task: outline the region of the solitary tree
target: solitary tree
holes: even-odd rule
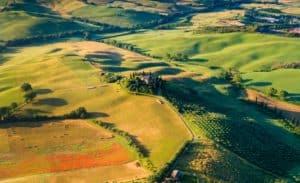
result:
[[[32,87],[30,83],[23,83],[21,86],[21,90],[25,92],[32,90]]]
[[[36,92],[35,92],[31,90],[31,91],[26,92],[24,95],[25,102],[27,103],[31,101],[37,96]]]
[[[10,106],[11,110],[15,110],[18,106],[19,105],[15,102],[13,102],[13,104],[12,102]]]
[[[288,94],[288,92],[284,90],[281,90],[279,93],[279,97],[283,100],[285,100]]]
[[[237,73],[236,75],[235,73],[232,79],[232,81],[238,84],[241,84],[243,80],[241,74]]]
[[[267,94],[270,96],[276,96],[277,92],[278,92],[275,88],[271,87],[267,89]]]

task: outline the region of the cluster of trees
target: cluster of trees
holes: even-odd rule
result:
[[[189,60],[189,58],[187,54],[182,53],[178,53],[170,54],[172,53],[167,53],[166,56],[167,59],[171,61],[185,61]]]
[[[102,72],[101,71],[100,76],[101,81],[108,83],[114,83],[121,80],[122,78],[122,76],[120,75],[109,72]]]
[[[283,100],[287,100],[286,99],[288,95],[288,92],[284,90],[282,90],[278,91],[278,90],[272,87],[269,87],[266,91],[267,95],[268,95],[272,97],[278,97]]]
[[[139,73],[133,73],[128,77],[123,78],[120,83],[122,87],[126,88],[127,89],[131,92],[142,93],[156,94],[163,89],[165,85],[165,81],[159,76],[157,76],[150,72],[148,73],[143,72]]]
[[[283,14],[279,11],[281,10],[265,9],[249,9],[251,10],[247,10],[245,14],[244,23],[250,25],[258,25],[256,30],[259,32],[268,33],[284,34],[288,36],[300,36],[299,34],[284,32],[280,32],[277,30],[282,30],[286,29],[295,28],[299,27],[299,21],[300,21],[299,17],[291,15]]]
[[[106,44],[112,45],[120,48],[126,49],[132,51],[139,52],[138,48],[135,47],[135,45],[131,45],[133,44],[119,42],[115,40],[103,40],[102,42]]]
[[[229,70],[224,70],[220,73],[219,78],[220,79],[231,82],[236,87],[238,88],[236,89],[240,89],[242,86],[243,79],[241,73],[237,71],[233,71],[232,69],[227,69]]]
[[[300,60],[299,62],[285,63],[277,64],[272,66],[271,69],[271,70],[284,69],[300,69]]]
[[[194,30],[193,31],[194,34],[205,33],[223,33],[240,32],[256,32],[257,30],[257,26],[253,25],[249,25],[251,26],[211,26],[196,28],[198,29]]]
[[[63,32],[52,34],[40,35],[29,37],[17,39],[7,41],[6,44],[6,46],[19,46],[27,44],[30,44],[38,42],[51,40],[61,38],[63,38],[75,36],[79,36],[83,37],[83,36],[86,31],[84,30],[76,30],[78,31],[73,31]]]
[[[126,139],[126,140],[131,148],[136,151],[138,155],[140,160],[142,161],[143,166],[152,171],[155,171],[156,169],[153,164],[149,159],[149,153],[147,149],[133,136],[131,135],[127,132],[117,129],[114,124],[109,123],[100,121],[95,121],[96,124]]]
[[[104,33],[117,31],[119,30],[115,27],[111,26],[107,27],[103,26],[105,27],[100,27],[96,29],[90,30],[77,30],[64,32],[54,33],[52,34],[38,35],[30,37],[23,38],[11,40],[7,41],[3,46],[20,46],[33,43],[46,41],[56,39],[63,38],[72,37],[76,36],[81,37],[86,39],[90,37],[91,34]]]
[[[65,114],[63,117],[67,119],[85,119],[89,117],[89,113],[87,112],[86,108],[82,107],[79,107],[79,108],[75,110],[70,112],[69,114]]]
[[[3,121],[9,119],[13,117],[13,113],[15,112],[18,107],[18,104],[14,102],[13,103],[12,102],[10,106],[8,106],[0,107],[0,121]]]
[[[119,27],[120,26],[116,26],[108,24],[95,21],[85,18],[81,17],[72,16],[71,19],[75,21],[78,21],[86,23],[91,24],[98,26],[103,27],[106,29],[108,29],[112,31],[122,31],[127,30],[127,29]]]

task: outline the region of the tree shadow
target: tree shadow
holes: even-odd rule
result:
[[[33,103],[33,105],[42,105],[55,106],[57,107],[66,105],[69,103],[65,100],[60,98],[47,98],[43,99],[40,99],[36,102]]]
[[[291,102],[300,102],[300,94],[294,93],[289,93],[287,97],[287,100]]]
[[[196,63],[202,62],[202,63],[210,61],[208,59],[200,58],[190,58],[186,61],[193,62],[198,62]]]
[[[47,53],[50,54],[55,53],[60,51],[64,49],[61,48],[55,48],[51,50]]]
[[[85,60],[91,62],[100,64],[104,65],[119,66],[121,65],[122,61],[122,55],[116,52],[105,52],[99,51],[92,54],[89,54],[85,56]]]
[[[183,72],[183,70],[176,68],[164,68],[160,70],[155,72],[155,74],[160,75],[174,75],[179,74]]]
[[[48,94],[53,93],[53,90],[49,89],[36,89],[35,92],[39,95],[44,95]]]
[[[253,83],[249,83],[248,86],[255,86],[260,87],[271,86],[272,84],[272,82],[251,82]]]
[[[103,117],[108,117],[110,116],[106,113],[100,112],[89,112],[90,117],[94,118]]]
[[[165,67],[169,66],[169,64],[162,62],[148,62],[144,63],[140,63],[137,67],[134,68],[138,70],[139,69],[144,69],[152,67]]]
[[[34,128],[41,127],[45,124],[50,123],[62,123],[62,121],[60,120],[45,120],[43,121],[38,121],[40,122],[32,121],[27,121],[17,122],[19,121],[13,122],[6,122],[1,124],[0,122],[0,129],[9,129],[18,127],[27,128]]]

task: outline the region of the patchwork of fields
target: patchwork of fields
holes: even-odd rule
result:
[[[179,181],[184,183],[213,182],[227,183],[236,182],[296,183],[300,181],[300,129],[299,125],[300,95],[299,49],[300,45],[298,31],[300,3],[296,0],[258,1],[249,2],[220,0],[181,0],[175,1],[123,0],[51,0],[17,1],[0,0],[0,182],[21,182],[162,182],[176,168],[183,174]],[[84,107],[89,114],[77,116],[88,119],[73,119],[73,115],[79,107]],[[29,92],[20,86],[29,82],[32,88]],[[37,94],[32,101],[25,97],[31,92]]]

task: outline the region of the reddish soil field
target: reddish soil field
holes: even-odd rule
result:
[[[72,170],[76,169],[96,167],[101,166],[118,165],[130,162],[132,159],[128,155],[126,151],[120,144],[114,143],[111,148],[107,150],[103,150],[89,153],[65,154],[60,154],[45,156],[37,156],[26,159],[12,164],[8,164],[6,167],[0,168],[0,178],[5,178],[19,176],[24,175],[41,173],[56,172]]]

